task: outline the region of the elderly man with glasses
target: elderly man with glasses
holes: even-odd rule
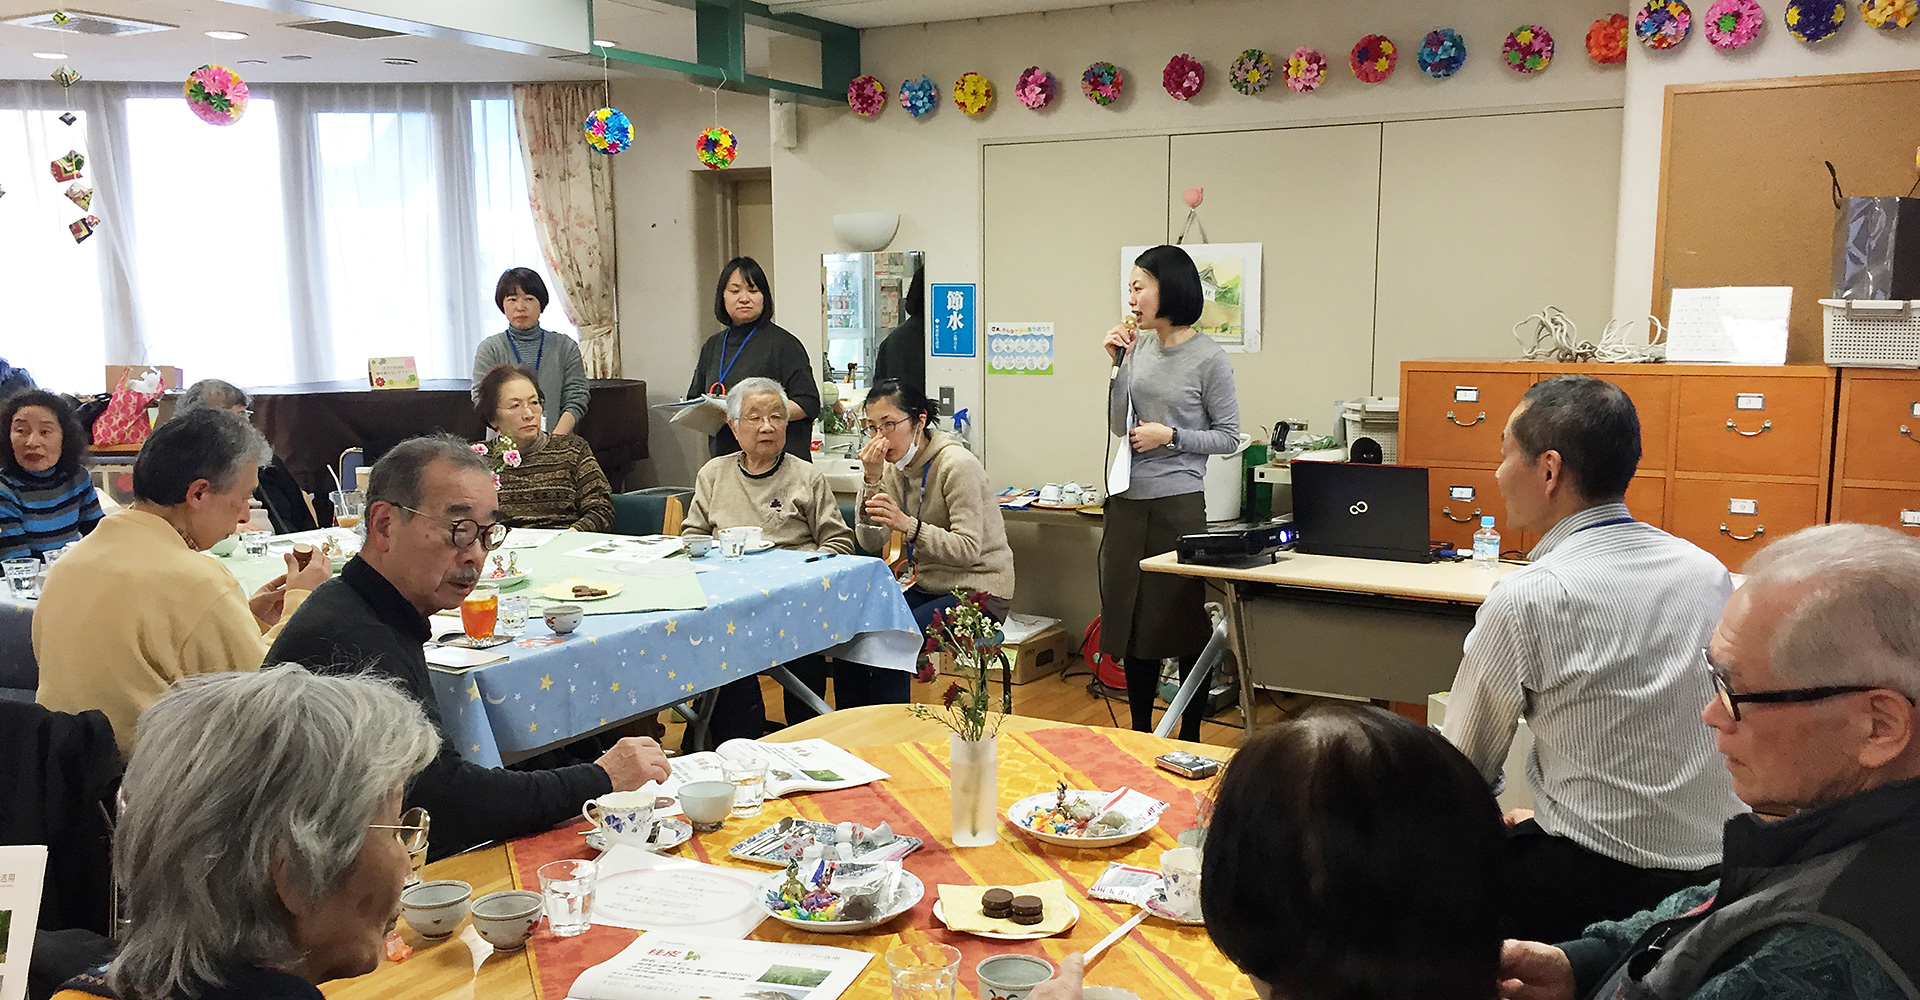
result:
[[[1721,880],[1676,893],[1651,911],[1589,927],[1582,938],[1557,945],[1509,941],[1503,954],[1501,996],[1529,1000],[1571,1000],[1575,997],[1746,998],[1911,998],[1920,977],[1920,864],[1920,710],[1920,542],[1880,526],[1836,524],[1806,529],[1773,545],[1747,563],[1748,579],[1729,601],[1702,659],[1715,691],[1701,714],[1726,762],[1735,793],[1754,810],[1726,822]]]
[[[398,678],[438,728],[440,720],[424,654],[431,613],[457,607],[476,584],[488,553],[504,542],[506,533],[490,466],[466,442],[446,434],[403,441],[375,464],[369,482],[365,546],[336,579],[320,586],[283,630],[268,655],[268,662],[296,662],[327,672],[375,671]],[[665,754],[651,738],[624,738],[596,761],[534,772],[488,768],[463,760],[443,734],[437,757],[409,788],[406,806],[424,806],[434,817],[432,852],[436,858],[489,840],[503,840],[543,830],[578,814],[581,802],[611,791],[632,789],[669,775]]]

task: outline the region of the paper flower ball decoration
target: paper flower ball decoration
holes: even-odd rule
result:
[[[995,94],[993,86],[983,75],[977,72],[967,72],[957,79],[953,89],[953,99],[956,106],[970,117],[984,113],[992,105]]]
[[[1442,79],[1452,76],[1464,65],[1467,55],[1464,39],[1456,30],[1449,28],[1439,28],[1427,33],[1417,54],[1417,62],[1421,69],[1433,78]]]
[[[81,74],[66,65],[62,65],[51,74],[51,78],[64,89],[70,87],[82,79]]]
[[[899,88],[898,100],[902,107],[913,117],[917,119],[932,114],[938,103],[937,87],[929,77],[924,75],[917,80],[905,80]]]
[[[587,142],[593,150],[604,155],[614,155],[624,151],[632,145],[632,127],[629,118],[621,111],[607,106],[593,111],[583,123],[583,131]]]
[[[1039,110],[1051,104],[1057,92],[1057,78],[1051,73],[1037,66],[1032,66],[1023,71],[1016,82],[1016,96],[1022,105],[1031,110]]]
[[[738,151],[734,135],[727,128],[715,126],[703,130],[696,139],[697,154],[701,162],[710,169],[718,170],[727,168],[735,160]]]
[[[1789,0],[1785,13],[1785,19],[1790,33],[1803,42],[1816,43],[1826,40],[1837,33],[1845,19],[1846,7],[1844,0]]]
[[[1285,83],[1288,89],[1296,93],[1308,93],[1318,89],[1324,81],[1329,62],[1323,54],[1311,48],[1303,46],[1296,49],[1288,59],[1285,77]]]
[[[1596,64],[1605,65],[1623,64],[1626,60],[1626,44],[1630,28],[1628,19],[1623,14],[1615,14],[1593,21],[1586,36],[1586,46],[1589,56]]]
[[[1703,36],[1716,49],[1727,50],[1739,48],[1749,44],[1757,38],[1765,23],[1765,15],[1756,0],[1716,0],[1706,12],[1702,22]]]
[[[1370,84],[1382,82],[1390,76],[1397,64],[1397,48],[1391,40],[1382,35],[1370,34],[1361,39],[1351,50],[1349,64],[1353,75],[1362,82]]]
[[[207,123],[222,126],[233,124],[244,114],[248,97],[248,88],[242,79],[226,67],[216,64],[207,64],[193,71],[187,79],[184,89],[185,99],[195,115]]]
[[[1123,92],[1124,82],[1122,71],[1112,62],[1095,62],[1084,71],[1082,81],[1083,92],[1088,99],[1099,106],[1108,107],[1115,103]]]
[[[1920,0],[1863,0],[1860,7],[1863,20],[1871,27],[1882,31],[1908,28],[1916,19],[1920,19]]]
[[[1265,90],[1271,83],[1274,71],[1270,58],[1261,49],[1249,49],[1243,51],[1229,68],[1229,81],[1233,89],[1244,95],[1253,96]]]
[[[1163,85],[1168,94],[1177,100],[1186,101],[1201,92],[1205,79],[1205,70],[1203,64],[1184,53],[1172,57],[1163,71]]]
[[[1547,29],[1539,25],[1523,25],[1508,34],[1504,42],[1502,52],[1506,64],[1516,72],[1525,75],[1537,73],[1547,68],[1553,57],[1555,49],[1554,39]]]
[[[849,82],[847,98],[849,107],[857,114],[865,118],[876,117],[883,109],[887,99],[887,90],[878,78],[870,75],[864,75]]]
[[[1651,0],[1636,13],[1634,24],[1635,33],[1641,42],[1650,48],[1661,50],[1673,48],[1685,40],[1691,29],[1691,12],[1684,0]]]

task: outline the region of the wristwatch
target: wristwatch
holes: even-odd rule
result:
[[[1178,428],[1174,428],[1170,427],[1170,441],[1165,447],[1171,451],[1178,451],[1178,445],[1179,435]]]

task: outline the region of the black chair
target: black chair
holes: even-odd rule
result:
[[[32,611],[20,606],[0,606],[0,699],[31,703],[35,698],[38,676],[37,662],[31,644]]]

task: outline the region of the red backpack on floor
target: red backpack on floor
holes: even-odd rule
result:
[[[1100,649],[1101,617],[1096,616],[1085,631],[1081,648],[1082,657],[1096,681],[1106,687],[1118,690],[1125,690],[1127,685],[1124,667],[1120,662],[1102,653]]]

